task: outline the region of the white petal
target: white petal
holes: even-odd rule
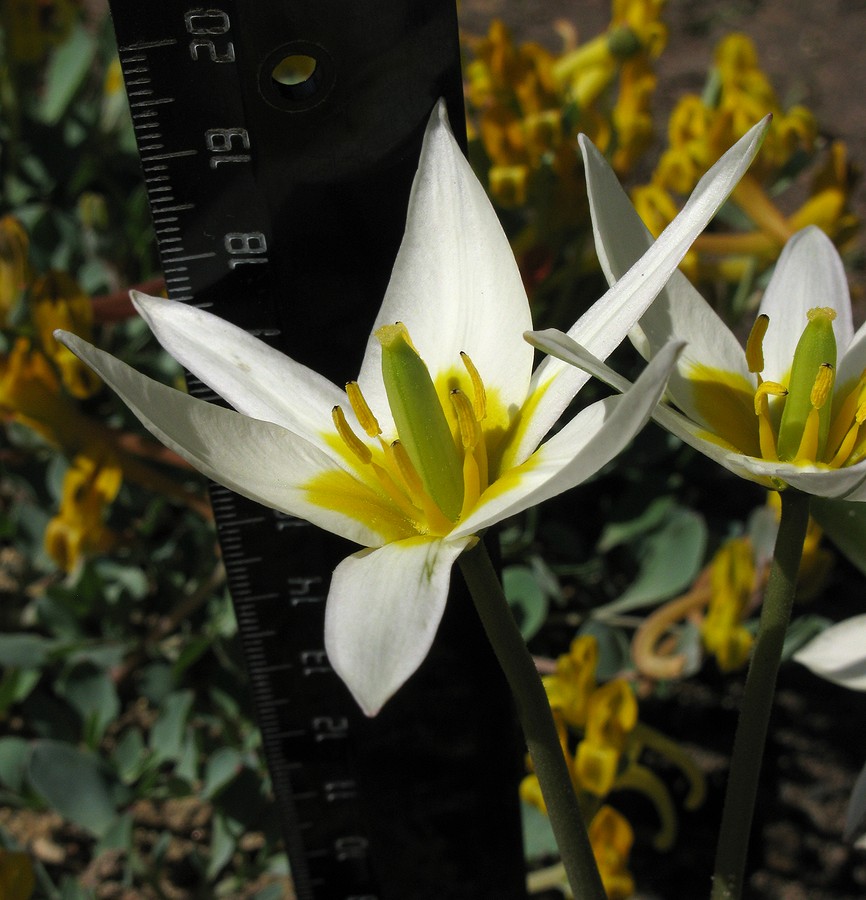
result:
[[[418,351],[433,375],[461,366],[459,353],[464,350],[471,358],[488,388],[495,388],[505,406],[521,407],[526,395],[533,362],[533,351],[522,341],[522,332],[532,326],[529,306],[513,253],[489,200],[450,131],[443,103],[431,114],[410,199],[406,229],[376,326],[404,322]],[[389,417],[381,376],[379,341],[371,335],[358,381],[384,429]]]
[[[866,322],[864,322],[854,335],[843,358],[838,365],[837,382],[837,390],[844,393],[846,388],[853,389],[866,367]]]
[[[240,413],[277,424],[305,437],[312,437],[332,430],[331,409],[336,404],[347,406],[344,392],[320,375],[219,317],[179,302],[152,297],[133,291],[131,296],[136,307],[164,348],[179,362],[222,397]]]
[[[790,486],[810,494],[823,497],[847,500],[866,500],[866,461],[847,467],[831,469],[810,465],[798,465],[780,462],[776,463],[744,456],[741,461],[742,467],[750,473],[757,476],[778,478]]]
[[[660,402],[651,412],[652,419],[682,441],[737,475],[766,485],[766,478],[757,477],[744,468],[741,461],[749,458],[728,449],[707,438],[705,429],[682,414]],[[628,391],[632,383],[583,348],[566,335],[554,329],[528,333],[526,337],[531,344],[559,359],[579,368],[620,392]]]
[[[866,615],[859,615],[833,625],[828,628],[794,654],[793,659],[810,669],[813,673],[831,682],[855,690],[866,690]]]
[[[451,533],[455,536],[470,534],[570,489],[591,477],[623,450],[646,422],[662,395],[666,381],[683,346],[672,344],[662,350],[630,388],[620,396],[607,398],[584,409],[519,467],[508,471],[483,494],[473,512]]]
[[[783,381],[789,373],[795,349],[806,325],[808,310],[817,307],[831,307],[837,312],[833,326],[839,352],[837,357],[841,360],[853,337],[851,305],[844,267],[832,242],[819,228],[811,226],[795,234],[784,247],[761,303],[759,312],[769,315],[769,325],[764,342],[764,380]]]
[[[330,662],[367,715],[373,716],[421,665],[431,647],[445,607],[453,562],[471,541],[470,537],[458,540],[419,537],[388,544],[376,550],[363,551],[346,558],[334,571],[326,607],[325,624],[325,644]]]
[[[761,143],[768,121],[764,120],[745,135],[703,176],[683,209],[652,246],[604,296],[592,306],[567,333],[601,359],[606,358],[637,322],[664,286],[697,236],[706,226],[750,164]],[[556,359],[547,358],[533,374],[532,391],[543,390],[531,423],[522,431],[518,448],[511,451],[510,459],[518,462],[525,458],[556,420],[588,376]],[[598,196],[598,203],[605,203],[605,196]],[[582,139],[582,147],[589,143]]]
[[[116,392],[151,433],[208,477],[232,490],[264,505],[301,518],[362,545],[377,546],[383,542],[383,537],[364,524],[339,511],[318,506],[309,501],[305,487],[313,478],[329,471],[341,471],[329,452],[279,426],[251,418],[194,398],[144,376],[120,361],[68,333],[56,332],[57,338],[94,370]]]
[[[743,348],[737,338],[681,272],[675,271],[665,287],[630,333],[632,341],[644,357],[649,359],[671,340],[683,340],[687,345],[668,384],[668,393],[688,416],[700,420],[700,414],[694,402],[692,383],[689,377],[697,364],[739,374],[752,384],[756,378],[748,371]],[[585,156],[587,188],[597,253],[608,282],[613,285],[651,245],[653,239],[604,157],[589,144]]]

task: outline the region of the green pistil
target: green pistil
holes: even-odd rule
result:
[[[398,324],[380,327],[375,333],[382,347],[382,373],[389,403],[400,440],[419,475],[426,491],[449,520],[456,521],[463,506],[463,477],[462,462],[434,385],[426,365],[413,346],[404,325]]]
[[[817,405],[813,402],[813,389],[823,366],[828,365],[835,369],[837,352],[836,343],[832,325],[836,312],[828,308],[818,308],[808,311],[809,320],[795,350],[788,389],[780,424],[777,449],[779,460],[790,461],[796,457],[810,414]],[[819,423],[816,460],[822,458],[825,450],[832,411],[832,402],[823,402],[819,410]]]

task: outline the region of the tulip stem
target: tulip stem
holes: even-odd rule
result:
[[[791,489],[781,491],[781,517],[755,645],[746,680],[742,705],[735,736],[714,870],[712,900],[737,900],[741,896],[750,834],[764,748],[784,641],[796,589],[796,583],[809,516],[810,495]]]
[[[605,900],[606,896],[588,837],[586,826],[577,801],[543,684],[509,607],[493,564],[481,541],[460,556],[459,562],[480,618],[515,699],[519,718],[547,808],[551,824],[574,896],[586,900]]]

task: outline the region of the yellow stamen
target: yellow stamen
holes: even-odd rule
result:
[[[758,418],[759,436],[759,443],[762,457],[767,460],[774,461],[778,460],[776,440],[769,410],[769,396],[784,396],[788,393],[783,386],[775,382],[762,382],[758,387],[755,393],[754,404],[755,413]]]
[[[369,464],[372,459],[372,454],[370,450],[355,434],[349,425],[343,412],[341,407],[335,405],[332,409],[332,418],[338,433],[340,437],[346,445],[362,463]]]
[[[764,368],[763,341],[767,331],[769,323],[769,318],[766,314],[762,314],[757,317],[749,335],[746,345],[746,357],[748,368],[751,373],[761,373]]]
[[[346,391],[349,402],[357,418],[359,423],[369,437],[376,437],[381,434],[381,429],[377,420],[368,405],[356,381],[351,381],[346,384]]]
[[[477,421],[473,407],[464,393],[457,389],[450,391],[450,399],[456,416],[462,444],[464,450],[471,451],[481,438],[480,428]]]
[[[479,422],[483,421],[486,416],[487,405],[486,402],[486,391],[483,382],[477,369],[468,354],[462,351],[460,353],[461,359],[471,379],[473,390],[473,407],[476,420]]]
[[[388,447],[388,456],[394,464],[409,493],[412,500],[421,510],[426,518],[431,531],[445,534],[453,528],[453,523],[447,519],[425,489],[421,478],[401,441],[396,439]]]
[[[812,405],[815,410],[819,410],[823,407],[831,393],[834,382],[834,367],[828,363],[823,363],[819,368],[810,396]]]
[[[817,456],[818,450],[820,419],[819,409],[814,407],[808,415],[803,430],[802,436],[793,460],[794,462],[801,461],[814,462]]]

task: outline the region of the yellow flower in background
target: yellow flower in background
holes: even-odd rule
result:
[[[104,524],[105,512],[116,497],[121,487],[123,474],[119,465],[104,448],[97,445],[90,452],[76,455],[64,477],[60,510],[47,526],[44,539],[46,550],[59,567],[67,571],[73,570],[85,556],[109,550],[117,538]]]
[[[44,351],[53,362],[60,373],[64,387],[74,397],[83,399],[93,395],[101,386],[101,380],[70,351],[56,340],[53,333],[57,329],[67,330],[87,340],[92,340],[92,305],[90,299],[71,276],[64,272],[52,271],[36,279],[31,288],[29,301],[31,318]]]
[[[782,212],[771,191],[782,180],[793,176],[819,153],[818,128],[813,114],[800,104],[784,109],[759,63],[754,43],[744,34],[731,34],[721,40],[715,52],[715,64],[703,96],[685,95],[678,103],[668,121],[668,145],[648,183],[632,188],[632,201],[651,234],[658,235],[678,211],[677,196],[686,195],[729,142],[732,137],[772,112],[773,120],[755,164],[733,193],[730,201],[741,209],[754,226],[751,231],[711,233],[700,236],[681,268],[692,280],[720,278],[733,283],[774,262],[787,240],[806,226],[817,225],[840,245],[848,241],[860,223],[848,207],[853,178],[843,142],[830,142],[809,186],[808,197],[792,212]]]
[[[71,0],[0,0],[0,19],[3,23],[5,35],[6,54],[11,64],[37,64],[43,61],[50,50],[65,38],[80,14],[80,4]]]
[[[28,253],[29,247],[29,236],[18,219],[11,215],[0,217],[0,328],[7,325],[9,315],[18,303],[29,277]]]
[[[0,357],[0,412],[4,418],[20,422],[38,433],[48,441],[73,454],[85,443],[91,424],[68,395],[64,393],[55,370],[46,356],[32,345],[28,339],[22,337],[15,340],[10,354]]]
[[[605,891],[610,900],[626,900],[633,895],[635,888],[634,880],[628,869],[628,860],[634,840],[634,833],[627,819],[612,807],[604,804],[594,816],[588,830],[589,838]]]
[[[0,896],[5,900],[28,900],[32,897],[36,884],[36,880],[31,858],[27,853],[0,849]]]
[[[637,700],[631,683],[621,676],[599,686],[597,679],[599,644],[593,635],[584,634],[574,638],[568,652],[557,659],[555,671],[543,679],[572,781],[585,811],[590,815],[612,791],[633,791],[643,794],[653,805],[661,823],[653,843],[658,850],[670,849],[676,836],[677,822],[673,799],[665,783],[640,760],[645,749],[666,759],[679,769],[690,787],[683,802],[686,809],[694,809],[702,803],[705,792],[704,776],[685,751],[674,741],[639,721]],[[520,784],[520,797],[546,813],[535,774],[529,773]]]
[[[568,725],[583,728],[586,723],[589,701],[597,686],[596,675],[598,656],[598,644],[596,639],[589,635],[579,635],[573,640],[568,653],[560,656],[557,660],[555,674],[543,677],[543,681],[551,707],[560,714]]]
[[[567,46],[559,56],[532,42],[516,45],[502,21],[493,21],[485,38],[464,40],[475,56],[466,66],[466,91],[470,110],[469,135],[478,136],[490,163],[488,187],[495,200],[504,207],[520,207],[532,202],[531,178],[545,168],[557,176],[557,189],[564,191],[563,208],[567,208],[581,192],[581,171],[576,136],[582,131],[604,151],[610,151],[617,171],[628,171],[648,145],[652,131],[650,104],[656,81],[651,65],[665,45],[667,31],[659,19],[664,0],[613,0],[611,23],[605,32],[581,46]]]
[[[575,761],[575,773],[582,788],[600,797],[605,796],[613,787],[619,771],[620,763],[628,737],[638,722],[638,705],[631,686],[622,679],[616,679],[595,690],[589,699],[584,739],[577,746]]]
[[[705,649],[716,657],[720,669],[725,672],[733,671],[744,665],[748,659],[753,642],[753,635],[743,624],[758,586],[751,542],[746,536],[728,540],[717,553],[710,566],[710,580],[711,596],[706,615],[701,625],[701,635]]]

